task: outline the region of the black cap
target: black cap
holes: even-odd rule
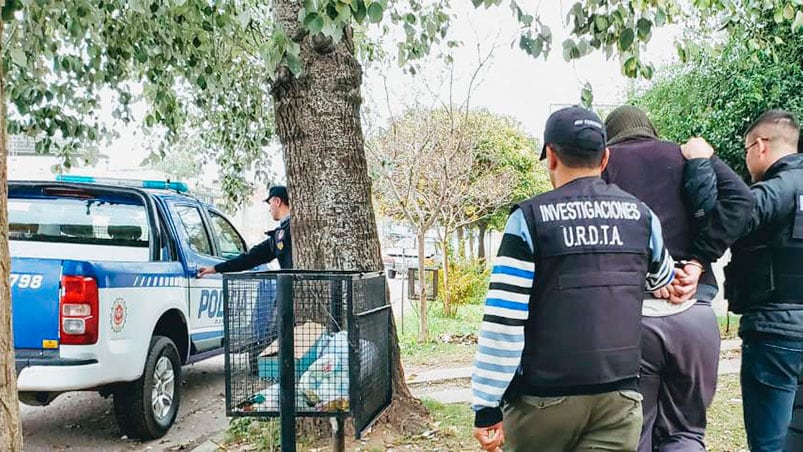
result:
[[[544,134],[544,145],[539,159],[543,161],[546,157],[546,145],[551,144],[558,145],[570,152],[598,152],[606,147],[606,135],[602,120],[593,112],[578,106],[573,106],[561,109],[551,114],[546,123]]]
[[[285,186],[274,186],[269,189],[268,197],[264,200],[267,202],[273,197],[277,197],[282,200],[283,204],[289,205],[289,199],[287,189]]]

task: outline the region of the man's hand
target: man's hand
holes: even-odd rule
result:
[[[505,440],[503,428],[503,423],[501,422],[489,427],[475,427],[473,431],[473,435],[480,444],[482,449],[489,452],[501,452],[501,446],[504,444]]]
[[[210,275],[218,273],[217,272],[213,266],[206,266],[198,268],[196,277],[201,278],[207,275]]]
[[[708,159],[714,154],[714,150],[709,143],[702,138],[696,137],[691,139],[685,144],[680,146],[683,156],[687,159],[703,158]]]
[[[671,295],[668,287],[665,287],[653,292],[653,296],[657,299],[669,299]]]
[[[682,304],[689,300],[696,292],[699,280],[702,273],[702,265],[696,262],[684,265],[684,267],[675,269],[675,278],[669,288],[670,294],[669,301],[674,304]]]

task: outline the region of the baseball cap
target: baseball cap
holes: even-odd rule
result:
[[[544,143],[540,157],[540,161],[546,159],[546,144],[554,144],[560,146],[568,152],[580,153],[587,152],[598,152],[606,147],[606,135],[602,120],[593,112],[578,106],[571,106],[559,110],[551,114],[546,123],[544,134]]]
[[[267,202],[273,197],[277,197],[281,199],[284,204],[289,205],[289,199],[287,189],[285,186],[274,186],[269,189],[268,197],[263,201]]]

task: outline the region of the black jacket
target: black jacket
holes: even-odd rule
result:
[[[710,263],[716,261],[739,236],[733,229],[732,224],[742,224],[749,214],[753,203],[748,187],[723,163],[716,158],[713,163],[719,177],[709,174],[712,182],[705,187],[719,190],[701,200],[687,198],[685,189],[690,190],[689,183],[684,188],[684,173],[686,165],[679,144],[647,138],[635,138],[610,146],[610,159],[603,178],[637,197],[649,206],[661,221],[666,247],[675,260],[695,259],[703,263],[707,270],[702,275],[695,298],[702,301],[712,301],[719,289]],[[704,229],[700,227],[701,213],[710,211],[715,207],[721,208],[728,221]]]
[[[268,238],[247,252],[227,261],[217,264],[214,268],[218,273],[237,272],[247,270],[263,264],[268,263],[275,259],[279,260],[280,267],[283,269],[289,269],[293,267],[292,254],[292,243],[290,233],[290,218],[289,216],[282,220],[279,226],[275,230],[268,232]]]
[[[735,253],[740,249],[758,244],[767,244],[782,234],[791,234],[798,205],[798,198],[803,192],[803,154],[793,154],[781,158],[767,170],[762,180],[751,187],[751,191],[754,198],[754,206],[751,214],[747,221],[729,227],[738,231],[741,238],[733,247]],[[795,337],[803,337],[803,305],[799,304],[768,302],[752,308],[742,316],[740,324],[740,334],[754,332],[776,334]],[[711,183],[715,170],[708,159],[693,159],[688,162],[686,178],[688,186],[696,186],[699,190],[695,196],[701,203],[710,202],[710,197],[716,192]],[[702,227],[711,228],[727,222],[728,214],[718,207],[708,213]],[[704,201],[708,195],[709,201]],[[713,242],[712,247],[718,246]]]

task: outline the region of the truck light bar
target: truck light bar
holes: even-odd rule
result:
[[[57,175],[55,180],[60,182],[83,183],[96,183],[110,185],[128,186],[152,189],[158,189],[173,190],[181,193],[185,193],[189,191],[189,187],[186,183],[180,182],[153,180],[137,180],[106,178],[98,178],[89,176],[67,175]]]

